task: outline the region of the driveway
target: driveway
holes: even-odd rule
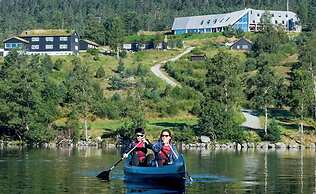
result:
[[[256,113],[254,111],[247,109],[241,109],[241,111],[243,114],[246,120],[241,126],[253,129],[262,129],[260,122],[260,120]]]
[[[161,70],[161,67],[166,64],[166,63],[171,61],[172,62],[178,60],[178,59],[192,51],[195,48],[193,47],[189,47],[185,49],[185,51],[174,57],[170,59],[166,60],[154,65],[155,66],[151,67],[151,71],[158,77],[163,80],[167,82],[167,84],[171,85],[172,87],[179,86],[181,87],[179,83],[177,82],[172,78],[168,76],[165,72]]]

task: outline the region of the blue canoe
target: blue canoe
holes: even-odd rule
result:
[[[130,160],[126,160],[124,164],[124,168],[125,180],[129,182],[138,182],[154,184],[158,183],[159,184],[165,183],[170,184],[184,184],[185,182],[186,168],[184,159],[182,155],[179,155],[179,158],[172,164],[159,167],[147,167],[131,166],[130,164]]]

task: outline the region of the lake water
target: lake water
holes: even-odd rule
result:
[[[95,148],[77,149],[27,149],[6,149],[0,150],[0,193],[22,193],[33,194],[37,193],[41,194],[46,193],[83,193],[85,194],[106,193],[214,193],[218,194],[227,193],[316,193],[316,163],[315,150],[293,151],[269,151],[265,152],[255,151],[217,151],[213,150],[191,151],[186,151],[183,153],[186,159],[188,171],[193,178],[193,182],[186,184],[185,188],[167,188],[158,186],[142,185],[133,185],[125,183],[122,165],[119,166],[111,172],[112,181],[106,182],[98,180],[95,176],[104,168],[110,167],[120,156],[119,151],[115,150],[105,150]]]

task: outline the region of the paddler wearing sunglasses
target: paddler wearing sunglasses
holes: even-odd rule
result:
[[[135,131],[134,138],[132,142],[129,146],[129,150],[130,149],[136,146],[136,149],[130,154],[131,156],[131,165],[136,166],[149,166],[151,161],[153,160],[153,156],[152,154],[148,154],[147,156],[147,149],[152,149],[152,145],[145,137],[145,132],[143,128],[136,128]],[[123,157],[127,159],[128,155],[124,153]]]

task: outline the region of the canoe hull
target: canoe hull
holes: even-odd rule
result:
[[[133,166],[129,165],[128,159],[125,163],[124,168],[125,180],[128,182],[140,182],[154,184],[171,184],[169,185],[178,184],[184,184],[185,182],[186,169],[184,160],[182,154],[173,164],[160,167],[143,167]]]

